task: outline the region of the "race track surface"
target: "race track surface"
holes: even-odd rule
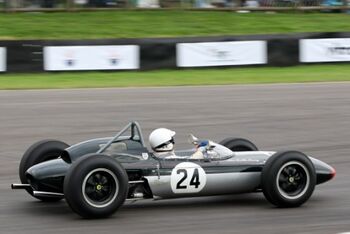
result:
[[[318,84],[264,85],[158,88],[92,89],[76,90],[14,91],[0,91],[0,234],[24,233],[28,234],[67,233],[100,234],[120,233],[124,234],[147,233],[157,234],[188,233],[208,234],[239,233],[334,233],[350,231],[350,83],[324,83]],[[167,127],[176,131],[176,149],[189,148],[186,137],[190,132],[201,137],[219,141],[228,136],[246,137],[256,143],[261,150],[297,149],[322,160],[336,168],[337,175],[335,180],[317,187],[311,199],[303,207],[292,209],[278,209],[269,204],[261,194],[250,194],[157,201],[147,201],[125,204],[112,218],[101,220],[83,220],[72,212],[64,201],[52,204],[38,202],[23,191],[10,189],[10,183],[19,181],[17,172],[21,155],[33,142],[46,138],[60,139],[70,144],[91,138],[112,135],[130,120],[137,120],[142,125],[146,138],[152,129],[158,127]]]

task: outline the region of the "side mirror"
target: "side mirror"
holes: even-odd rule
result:
[[[198,145],[199,143],[199,139],[192,134],[190,134],[188,139],[191,144]]]

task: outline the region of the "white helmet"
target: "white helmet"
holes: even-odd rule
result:
[[[171,151],[173,150],[174,142],[173,136],[174,137],[176,133],[176,132],[173,131],[165,128],[160,128],[153,130],[149,137],[149,142],[153,150],[156,151],[160,152]]]

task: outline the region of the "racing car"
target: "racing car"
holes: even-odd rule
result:
[[[159,158],[145,146],[144,140],[140,126],[137,122],[130,122],[113,137],[97,138],[86,141],[70,146],[63,142],[55,140],[43,140],[32,145],[24,154],[20,163],[19,170],[20,184],[11,184],[12,189],[24,189],[32,196],[44,202],[51,202],[58,201],[64,198],[73,211],[84,218],[101,218],[113,215],[126,200],[161,199],[204,196],[258,192],[262,192],[269,202],[278,207],[297,207],[306,202],[312,194],[316,185],[323,183],[333,178],[336,172],[330,165],[297,151],[284,151],[280,152],[266,151],[260,151],[251,141],[240,138],[228,138],[218,143],[206,140],[200,140],[194,136],[190,137],[192,144],[197,145],[207,141],[204,157],[200,159],[194,159],[190,156],[196,151],[196,146],[192,149],[175,151],[177,158]]]

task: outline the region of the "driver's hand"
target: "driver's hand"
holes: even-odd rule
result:
[[[201,148],[198,148],[196,152],[191,156],[191,159],[204,159],[204,155]]]

